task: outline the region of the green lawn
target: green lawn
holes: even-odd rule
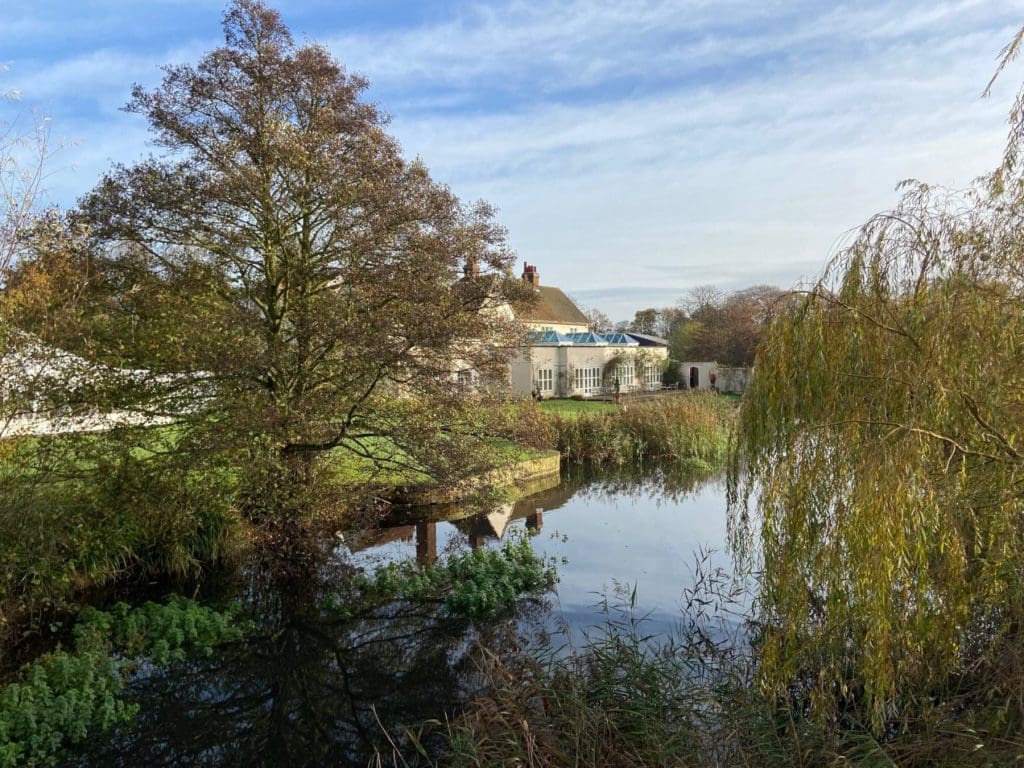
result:
[[[330,469],[341,484],[356,484],[373,477],[374,481],[383,485],[403,485],[429,483],[430,477],[412,467],[395,466],[378,470],[370,459],[356,454],[340,446],[329,454]],[[532,449],[501,438],[493,438],[487,441],[492,454],[490,458],[496,468],[544,456],[546,452]],[[406,463],[409,457],[386,438],[377,438],[363,441],[375,453],[385,459],[390,458],[399,463]]]
[[[431,482],[429,477],[411,466],[407,455],[386,438],[371,438],[362,440],[363,446],[386,461],[392,459],[393,465],[379,470],[372,460],[342,447],[330,451],[326,458],[329,472],[343,485],[354,485],[370,480],[384,486],[412,485]],[[84,433],[77,435],[63,435],[16,438],[21,451],[31,452],[45,450],[47,442],[62,441],[67,447],[60,450],[55,458],[71,462],[71,466],[82,471],[94,468],[94,444],[102,440],[102,434]],[[172,425],[153,427],[137,434],[139,441],[130,451],[134,458],[143,460],[174,449],[181,435],[181,427]],[[498,467],[541,457],[545,453],[496,437],[487,441],[493,464]]]
[[[576,417],[582,414],[598,413],[612,411],[618,407],[613,403],[602,401],[596,401],[565,399],[553,399],[541,402],[539,406],[543,411],[561,416]]]

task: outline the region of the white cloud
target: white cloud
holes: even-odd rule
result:
[[[881,0],[835,5],[813,0],[718,0],[623,2],[619,0],[515,1],[458,5],[442,21],[367,34],[342,32],[338,20],[295,33],[324,41],[346,65],[371,77],[373,97],[394,115],[393,132],[464,198],[484,197],[498,205],[520,255],[541,267],[542,279],[582,296],[616,317],[628,317],[640,306],[666,302],[695,284],[717,282],[729,288],[768,280],[785,285],[816,274],[844,231],[895,201],[894,184],[911,176],[947,184],[963,184],[997,163],[1006,131],[1005,118],[1022,66],[1008,70],[987,102],[978,98],[995,67],[995,57],[1021,23],[1019,0]],[[115,112],[135,80],[156,82],[158,63],[194,60],[217,42],[214,28],[204,44],[173,38],[162,50],[140,51],[113,44],[41,66],[17,86],[59,103],[68,94],[93,98],[101,112],[56,122],[82,142],[68,157],[80,170],[55,180],[57,197],[67,203],[89,188],[110,160],[132,160],[143,151],[145,134],[140,119]]]

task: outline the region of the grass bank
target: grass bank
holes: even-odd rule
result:
[[[588,415],[614,412],[619,408],[616,404],[604,401],[577,400],[571,399],[552,399],[539,402],[538,407],[543,413],[566,417],[574,417],[582,415]]]
[[[261,530],[243,512],[251,470],[236,458],[226,457],[209,437],[194,440],[172,426],[96,433],[26,437],[0,441],[0,618],[0,670],[9,665],[12,649],[28,636],[44,631],[51,617],[72,614],[100,588],[130,580],[194,579],[219,563],[237,561],[261,541]],[[419,466],[386,438],[362,442],[361,453],[341,447],[319,458],[314,483],[328,490],[311,492],[311,527],[335,525],[368,496],[378,499],[430,485],[430,468]],[[524,446],[507,437],[480,438],[472,467],[455,467],[469,475],[481,468],[498,467],[514,480],[511,468],[552,454],[539,447]]]

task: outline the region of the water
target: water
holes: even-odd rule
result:
[[[202,598],[213,603],[240,596],[256,614],[258,630],[251,639],[165,671],[141,670],[130,686],[130,697],[142,707],[136,722],[93,744],[71,765],[286,765],[291,766],[366,765],[378,749],[387,757],[391,739],[400,744],[406,739],[400,724],[416,724],[454,712],[482,684],[475,670],[480,646],[502,653],[520,646],[524,639],[559,630],[577,636],[602,620],[601,596],[621,585],[636,586],[637,611],[648,615],[650,632],[669,632],[678,618],[681,590],[692,582],[695,553],[717,548],[713,562],[727,567],[724,487],[720,480],[658,474],[607,474],[580,476],[515,503],[475,512],[457,507],[414,512],[376,528],[345,530],[323,542],[321,556],[288,571],[255,565],[218,583],[210,581]],[[424,562],[467,547],[495,546],[513,530],[530,531],[534,550],[558,561],[559,581],[555,593],[542,600],[524,601],[515,613],[484,624],[445,617],[435,605],[382,605],[350,620],[331,618],[319,609],[319,599],[358,571],[387,561],[415,557]]]
[[[665,476],[656,472],[614,474],[606,470],[598,474],[583,474],[566,479],[558,486],[470,518],[455,520],[403,520],[403,524],[372,531],[343,531],[344,543],[337,548],[360,567],[372,569],[383,562],[414,558],[423,562],[453,551],[480,546],[496,546],[515,531],[529,535],[535,552],[557,562],[559,581],[553,601],[553,615],[579,631],[602,621],[601,600],[619,587],[631,592],[636,586],[639,611],[647,617],[653,631],[669,631],[678,618],[681,591],[692,583],[694,566],[701,552],[710,552],[710,566],[731,567],[725,552],[726,532],[725,489],[722,477]],[[459,510],[450,508],[441,513],[459,514]]]

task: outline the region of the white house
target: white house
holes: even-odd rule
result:
[[[661,387],[663,369],[668,355],[668,341],[653,336],[630,333],[597,333],[590,330],[589,320],[563,291],[554,286],[541,286],[537,265],[526,264],[521,278],[537,290],[537,300],[533,305],[513,307],[514,317],[530,329],[527,344],[517,352],[511,363],[511,385],[514,392],[525,395],[537,391],[544,397],[592,396]]]

